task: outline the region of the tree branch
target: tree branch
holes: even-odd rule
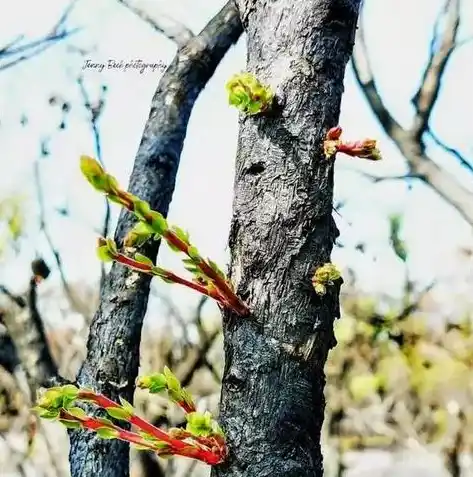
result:
[[[19,307],[15,310],[7,310],[4,314],[2,320],[14,345],[20,362],[26,373],[30,394],[29,398],[34,399],[36,390],[43,386],[50,386],[52,381],[59,382],[65,381],[59,375],[57,366],[51,354],[42,319],[37,306],[37,294],[38,276],[33,272],[29,284],[26,301],[23,297],[17,297],[2,286],[2,290]],[[38,261],[34,261],[33,266],[37,265]]]
[[[399,123],[394,119],[387,109],[378,91],[374,76],[369,59],[366,42],[365,43],[363,18],[360,16],[352,57],[352,65],[355,77],[363,92],[371,108],[378,119],[381,123],[385,131],[391,136],[396,136],[402,134],[403,130]]]
[[[412,128],[412,133],[417,140],[420,140],[428,125],[432,111],[438,97],[441,86],[441,81],[448,62],[455,49],[457,35],[460,24],[460,8],[461,0],[447,0],[444,9],[444,13],[447,17],[447,22],[437,51],[435,47],[438,41],[438,31],[434,28],[433,38],[431,42],[431,47],[430,56],[425,70],[423,74],[421,85],[413,100],[417,113],[414,119],[414,124]]]
[[[127,0],[116,0],[122,5],[126,7],[137,16],[143,20],[155,30],[177,44],[179,48],[184,47],[194,36],[193,32],[184,25],[173,18],[164,14],[160,13],[157,18],[147,13],[146,11]]]
[[[241,35],[242,29],[238,13],[231,0],[209,23],[202,32],[181,48],[161,79],[151,103],[150,113],[136,157],[130,180],[129,191],[150,203],[151,208],[166,216],[174,189],[178,166],[189,119],[194,103],[225,54]],[[78,383],[82,386],[91,387],[113,399],[118,399],[119,395],[132,402],[135,380],[138,372],[141,330],[149,295],[150,277],[146,275],[137,276],[124,267],[114,264],[106,279],[101,294],[100,303],[91,325],[87,346],[87,356],[78,374]],[[129,454],[127,445],[121,442],[99,440],[90,434],[79,431],[71,431],[71,443],[70,458],[72,477],[127,477],[129,473]],[[121,245],[125,235],[135,223],[134,217],[122,210],[115,235],[116,242]],[[156,257],[160,242],[151,242],[139,251],[150,257]]]
[[[10,68],[43,52],[60,41],[65,39],[81,30],[78,28],[71,30],[65,30],[64,26],[73,8],[78,0],[72,0],[66,8],[59,19],[48,34],[42,38],[20,46],[15,46],[25,37],[21,35],[2,47],[0,50],[0,60],[10,57],[17,57],[9,61],[0,64],[0,71]]]
[[[85,317],[87,316],[87,311],[83,305],[75,296],[66,277],[60,253],[55,246],[47,225],[46,218],[46,211],[42,181],[41,182],[40,163],[41,157],[49,155],[45,142],[43,142],[40,156],[35,160],[34,167],[34,178],[36,189],[37,199],[39,210],[39,230],[43,233],[57,266],[64,291],[72,308]]]
[[[95,156],[99,163],[104,167],[105,167],[102,155],[102,145],[100,131],[98,122],[105,105],[105,94],[106,88],[102,87],[101,95],[98,101],[94,104],[92,104],[91,99],[85,86],[82,77],[79,77],[77,81],[82,97],[84,106],[89,115],[89,121],[93,137]],[[111,207],[109,202],[105,197],[105,213],[101,232],[101,236],[107,237],[109,232],[111,217]],[[100,289],[103,287],[105,276],[105,265],[102,261],[100,264],[101,268]]]
[[[447,145],[436,135],[434,133],[429,127],[427,133],[430,138],[440,147],[446,152],[452,155],[457,159],[461,166],[467,169],[468,171],[473,173],[473,163],[465,158],[458,150]]]
[[[393,118],[382,101],[373,76],[364,42],[363,23],[360,21],[352,62],[353,67],[357,81],[372,110],[380,122],[385,132],[389,135],[405,158],[409,169],[408,175],[418,177],[444,198],[446,202],[453,206],[468,223],[473,225],[473,193],[464,187],[447,171],[432,160],[425,152],[425,147],[418,134],[418,125],[409,130],[402,127]],[[433,96],[428,96],[435,99],[438,92],[435,87],[426,89],[423,93],[427,99],[427,91],[437,91]],[[448,0],[455,3],[460,0]]]

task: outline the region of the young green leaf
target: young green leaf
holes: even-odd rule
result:
[[[155,240],[159,239],[168,229],[168,224],[165,218],[159,212],[155,211],[151,211],[150,213],[152,230],[156,233],[157,237],[155,235]]]
[[[71,429],[76,429],[81,428],[81,423],[77,421],[64,419],[59,419],[59,422],[63,424],[66,428]]]
[[[181,228],[175,225],[170,230],[183,242],[188,245],[189,245],[189,234]]]
[[[133,414],[133,412],[131,413],[127,410],[123,408],[119,407],[108,407],[110,408],[106,408],[106,412],[114,419],[127,421]]]
[[[139,253],[134,254],[134,258],[136,262],[151,266],[152,267],[154,266],[153,262],[150,258],[143,255]]]
[[[96,252],[98,257],[101,261],[106,263],[114,261],[115,257],[111,254],[109,249],[107,245],[105,245],[97,247]]]
[[[191,246],[189,247],[187,252],[190,258],[191,258],[195,261],[197,261],[197,262],[201,260],[201,258],[197,248],[193,246]]]
[[[148,222],[147,221],[147,219],[151,211],[150,205],[146,202],[138,198],[134,198],[133,200],[134,210],[135,215],[141,220]]]
[[[133,405],[126,400],[120,396],[119,399],[123,409],[129,413],[131,415],[133,415],[135,412]]]
[[[96,430],[97,435],[103,439],[113,439],[118,438],[120,434],[118,430],[112,429],[106,427],[102,427],[97,429]]]
[[[87,416],[86,412],[82,409],[78,407],[73,407],[66,410],[71,415],[78,418],[82,419],[87,417]]]
[[[194,412],[186,414],[187,425],[186,430],[196,436],[207,436],[212,433],[213,423],[212,416],[210,412],[206,411],[205,413]]]
[[[152,394],[156,394],[166,389],[167,381],[166,377],[162,373],[157,373],[152,375],[142,376],[137,379],[136,386],[142,389],[147,389]]]
[[[153,234],[153,230],[151,226],[144,222],[138,222],[127,234],[124,240],[125,247],[138,247],[142,245],[151,238]]]
[[[42,407],[37,406],[31,409],[37,413],[39,417],[48,420],[56,420],[59,416],[60,411],[58,408],[57,410],[53,409],[51,410],[42,408]]]

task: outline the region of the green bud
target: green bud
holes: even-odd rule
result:
[[[156,211],[151,211],[150,214],[151,220],[152,218],[151,224],[152,230],[159,236],[158,238],[168,231],[169,226],[168,225],[167,221],[163,216],[163,215]],[[156,235],[154,239],[157,239]]]
[[[87,416],[86,412],[82,409],[78,407],[73,407],[66,410],[71,415],[80,419],[83,419],[87,417]]]
[[[127,247],[136,247],[140,246],[150,239],[153,234],[153,228],[148,224],[144,222],[139,222],[129,231],[124,240],[124,245]]]
[[[210,412],[206,411],[205,413],[193,412],[186,415],[187,425],[186,430],[191,433],[195,436],[207,436],[212,434],[213,428],[213,421],[212,416]]]
[[[341,273],[334,264],[330,263],[326,263],[320,267],[316,270],[312,279],[312,282],[315,292],[320,295],[325,295],[326,291],[326,287],[329,285],[333,285],[334,281],[335,281],[341,278]]]
[[[151,211],[150,205],[146,202],[140,199],[135,197],[133,200],[134,210],[135,215],[141,220],[146,221]]]
[[[171,391],[178,393],[182,390],[180,382],[178,379],[167,366],[165,366],[163,372],[166,379],[167,385],[168,390]]]
[[[118,251],[115,242],[111,239],[98,238],[98,245],[96,251],[99,259],[104,262],[109,262],[114,261],[118,253]]]
[[[215,262],[210,259],[207,259],[207,261],[210,266],[214,272],[216,272],[219,277],[225,280],[226,279],[225,275],[218,266]]]
[[[103,424],[104,427],[112,427],[114,426],[113,422],[109,419],[101,417],[94,418],[98,423]]]
[[[241,73],[233,76],[227,83],[226,88],[229,95],[229,104],[236,107],[246,114],[252,115],[261,113],[271,108],[274,99],[274,95],[270,88],[263,85],[257,80],[255,76],[249,73]]]
[[[200,261],[201,258],[199,252],[197,248],[193,246],[190,246],[187,252],[190,258],[191,258],[195,261]]]
[[[82,155],[80,159],[80,167],[83,174],[90,184],[97,190],[103,192],[108,192],[109,188],[109,180],[107,179],[107,175],[104,170],[101,166],[98,161],[89,156]]]
[[[142,376],[137,379],[136,386],[142,389],[148,389],[151,394],[156,394],[166,389],[167,381],[165,375],[160,373],[150,375]]]

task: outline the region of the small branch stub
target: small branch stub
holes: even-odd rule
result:
[[[325,141],[324,142],[324,152],[327,159],[329,159],[334,156],[338,151],[352,157],[356,157],[366,159],[366,160],[377,161],[382,159],[381,153],[377,147],[377,141],[373,139],[365,139],[360,141],[350,142],[344,142],[341,140],[342,128],[339,126],[332,128],[327,132]]]
[[[260,114],[270,110],[273,104],[274,98],[274,94],[268,86],[261,84],[255,76],[249,73],[236,74],[227,82],[226,87],[229,94],[229,104],[236,107],[245,114],[252,115]]]
[[[325,295],[327,290],[327,286],[332,286],[336,280],[341,279],[341,273],[335,265],[331,263],[326,263],[315,271],[312,281],[313,286],[316,293],[321,296]]]

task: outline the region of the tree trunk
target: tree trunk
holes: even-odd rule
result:
[[[167,215],[175,184],[177,170],[189,119],[194,103],[228,50],[237,40],[241,34],[242,28],[235,6],[230,2],[211,20],[201,33],[192,39],[180,50],[162,78],[152,101],[150,115],[146,125],[131,176],[129,190],[150,204],[153,209]],[[80,386],[89,387],[115,400],[121,396],[132,403],[135,380],[138,372],[141,331],[149,294],[150,278],[142,274],[133,279],[129,270],[114,263],[102,289],[99,307],[91,325],[87,346],[87,356],[78,374],[77,381]],[[103,440],[88,431],[70,431],[70,461],[72,477],[129,477],[129,444],[116,440]],[[132,215],[122,211],[114,238],[120,246],[127,231],[135,224]],[[153,242],[140,252],[150,257],[156,257],[160,242]]]
[[[320,435],[324,416],[324,366],[329,349],[334,346],[333,320],[339,316],[339,287],[328,287],[328,293],[322,297],[316,295],[311,285],[311,277],[317,267],[328,261],[338,232],[332,216],[333,198],[333,162],[324,159],[322,145],[326,130],[338,124],[345,69],[351,54],[361,0],[237,0],[248,43],[247,71],[253,73],[264,83],[272,85],[280,101],[279,110],[269,116],[241,118],[236,168],[235,194],[230,242],[232,255],[231,274],[238,293],[250,306],[253,316],[248,320],[226,311],[224,318],[225,360],[220,419],[228,437],[230,456],[226,463],[213,469],[213,477],[299,477],[323,475]]]

